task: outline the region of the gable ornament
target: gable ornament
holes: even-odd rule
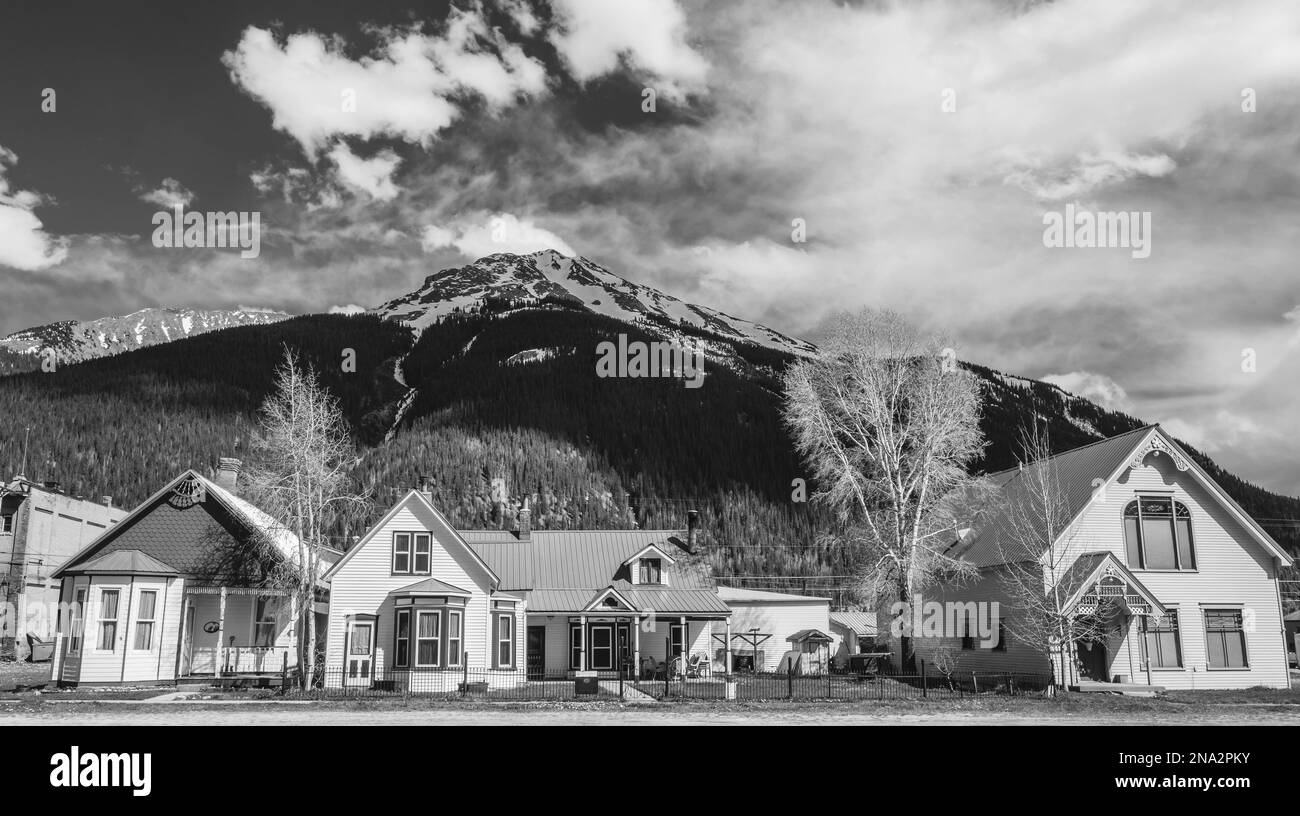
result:
[[[1129,467],[1134,469],[1144,466],[1144,460],[1149,455],[1160,456],[1162,453],[1169,456],[1179,471],[1187,471],[1191,464],[1180,454],[1175,451],[1157,434],[1152,434],[1135,452],[1129,463]]]

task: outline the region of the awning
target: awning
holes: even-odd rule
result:
[[[1162,616],[1168,612],[1156,597],[1111,551],[1082,554],[1057,582],[1067,598],[1064,608],[1067,613],[1079,615],[1092,615],[1106,607],[1123,608],[1132,614]]]
[[[130,575],[175,576],[180,574],[176,569],[137,549],[125,549],[110,552],[82,565],[65,570],[65,574],[97,574]]]
[[[396,596],[449,596],[468,597],[472,594],[468,591],[432,577],[392,591],[389,595]]]

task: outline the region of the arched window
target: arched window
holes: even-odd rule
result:
[[[1170,497],[1142,497],[1129,503],[1124,510],[1124,522],[1127,562],[1131,568],[1158,570],[1192,570],[1196,569],[1190,515],[1186,506]]]

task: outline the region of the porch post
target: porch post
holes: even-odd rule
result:
[[[640,668],[641,662],[639,633],[641,626],[641,618],[639,616],[633,619],[633,627],[634,671],[636,674],[636,680],[640,680]]]
[[[219,616],[218,621],[217,644],[214,661],[215,665],[214,670],[216,677],[222,677],[222,663],[224,636],[224,624],[226,608],[227,593],[227,589],[224,585],[220,588],[219,605]]]
[[[579,671],[585,671],[587,667],[587,619],[585,615],[580,615],[580,652]]]
[[[726,633],[725,648],[725,655],[724,674],[728,676],[732,675],[732,635],[731,616],[729,613],[726,619],[725,635]]]
[[[679,620],[682,628],[682,651],[680,656],[681,662],[680,671],[683,678],[685,679],[687,663],[689,655],[689,632],[687,620],[685,616],[680,616]]]

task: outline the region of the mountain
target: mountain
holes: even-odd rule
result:
[[[448,269],[429,276],[418,290],[380,305],[370,312],[384,318],[403,322],[418,333],[448,315],[503,307],[525,308],[548,302],[565,302],[589,312],[633,323],[653,323],[671,330],[687,328],[702,336],[712,336],[727,342],[742,342],[794,354],[809,354],[815,349],[811,344],[752,322],[706,307],[691,304],[654,289],[625,280],[586,258],[569,258],[550,249],[526,255],[493,254],[464,267]]]
[[[0,339],[0,373],[39,369],[45,349],[52,349],[59,366],[117,354],[222,329],[247,325],[262,325],[287,319],[291,316],[281,312],[240,310],[213,310],[146,308],[121,317],[109,317],[88,321],[63,321],[15,332]]]
[[[421,475],[432,480],[435,502],[454,524],[465,529],[510,528],[518,506],[527,498],[537,528],[683,527],[688,509],[700,510],[703,554],[718,574],[745,585],[809,592],[838,592],[858,567],[854,553],[839,550],[818,535],[831,521],[793,496],[794,483],[806,473],[781,420],[780,373],[811,345],[620,280],[583,260],[541,254],[493,257],[430,277],[420,289],[362,316],[314,315],[217,331],[40,373],[0,377],[0,474],[15,474],[22,458],[23,427],[32,427],[27,476],[61,482],[71,494],[114,496],[123,507],[142,501],[164,477],[188,466],[210,471],[222,455],[249,458],[249,438],[284,345],[299,351],[336,395],[357,439],[356,484],[373,496],[373,507],[340,519],[332,533],[344,548]],[[1046,424],[1057,452],[1145,425],[1045,383],[971,365],[985,392],[982,426],[989,444],[975,469],[991,472],[1015,465],[1018,429],[1035,419]],[[622,335],[631,343],[673,337],[706,344],[704,384],[690,389],[678,378],[599,377],[597,347]],[[1300,499],[1275,495],[1220,469],[1206,455],[1188,450],[1248,512],[1262,519],[1300,519]],[[1267,527],[1284,545],[1297,546],[1295,527]],[[670,319],[685,308],[700,321]],[[339,364],[354,352],[356,369]]]

